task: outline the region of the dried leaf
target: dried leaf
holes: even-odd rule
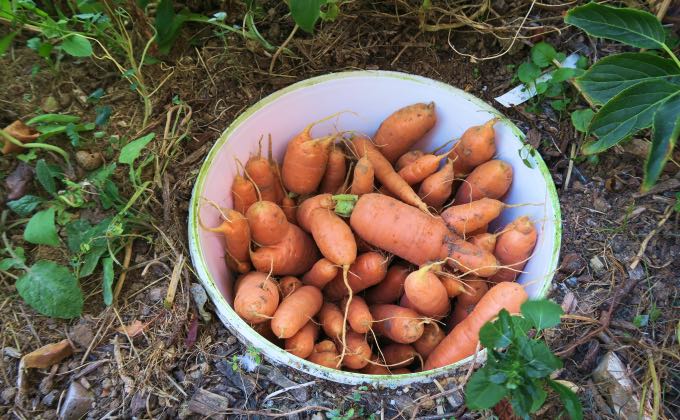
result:
[[[9,134],[22,143],[28,143],[34,141],[39,137],[40,133],[31,127],[26,125],[18,119],[3,129],[4,131]],[[1,153],[6,154],[21,152],[24,149],[16,145],[5,139],[5,143]]]
[[[185,346],[188,350],[194,345],[197,339],[198,331],[198,315],[194,312],[188,328],[187,335],[185,342]]]
[[[131,324],[126,326],[122,326],[117,329],[118,332],[125,334],[131,338],[133,338],[138,335],[142,333],[147,327],[150,323],[143,323],[138,320],[134,320]]]
[[[59,362],[73,353],[73,348],[68,340],[59,341],[61,342],[49,344],[23,356],[22,363],[25,368],[47,368]]]
[[[22,162],[6,177],[5,182],[8,192],[7,200],[17,200],[25,195],[32,180],[34,175],[34,171],[32,167]]]

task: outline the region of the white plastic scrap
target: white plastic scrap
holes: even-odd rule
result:
[[[523,84],[517,86],[511,90],[500,96],[495,98],[495,100],[507,108],[515,106],[525,102],[537,94],[534,86],[527,87]],[[577,53],[573,53],[564,59],[561,63],[561,67],[570,68],[576,68],[576,64],[580,56]],[[552,78],[552,71],[539,77],[535,82],[544,82]]]

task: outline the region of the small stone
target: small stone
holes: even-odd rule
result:
[[[49,407],[53,406],[56,401],[57,401],[59,394],[58,390],[53,390],[43,397],[41,401],[44,405]]]
[[[87,390],[78,382],[72,382],[70,385],[65,397],[59,414],[61,419],[66,420],[75,420],[79,419],[85,415],[91,407],[94,400],[92,394]]]
[[[628,273],[630,280],[637,281],[642,280],[645,276],[645,272],[641,264],[638,264],[635,269],[630,269],[629,268]]]
[[[605,266],[601,260],[598,256],[595,256],[591,258],[590,262],[590,266],[596,275],[600,275],[604,273],[606,270]]]
[[[148,294],[149,300],[154,303],[159,301],[164,298],[165,293],[166,293],[164,288],[160,287],[155,287],[151,289],[150,290]]]
[[[647,402],[644,405],[646,411],[639,416],[640,401],[637,395],[636,388],[633,382],[630,378],[633,375],[628,371],[623,363],[615,353],[610,351],[605,354],[600,363],[593,372],[593,378],[599,389],[601,395],[605,396],[610,406],[618,418],[641,418],[645,420],[651,419],[650,412]]]
[[[76,160],[79,165],[84,169],[88,171],[94,170],[98,168],[102,165],[103,161],[102,155],[98,152],[92,153],[82,150],[79,150],[76,154]]]
[[[10,387],[3,389],[0,393],[0,400],[3,404],[8,405],[13,402],[15,396],[17,391],[15,387]]]
[[[44,112],[49,113],[54,113],[58,111],[60,107],[59,103],[56,98],[53,97],[55,96],[46,96],[41,103],[40,107]]]
[[[87,323],[79,323],[72,328],[69,337],[76,344],[83,349],[87,349],[92,341],[94,337],[93,331]]]
[[[611,209],[611,205],[605,200],[601,197],[596,197],[593,202],[593,207],[597,210],[604,213],[605,212],[609,211]]]
[[[237,343],[237,339],[233,336],[231,336],[227,338],[226,343],[228,346],[232,346],[236,344]]]
[[[578,280],[577,278],[572,276],[572,277],[567,278],[565,281],[565,283],[567,286],[572,288],[577,286],[578,284]]]
[[[72,100],[72,98],[70,94],[66,93],[60,93],[58,96],[58,101],[61,108],[66,108],[71,104]]]

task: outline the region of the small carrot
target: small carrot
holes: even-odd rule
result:
[[[303,286],[292,294],[283,300],[275,312],[271,321],[271,327],[276,336],[280,338],[289,338],[293,336],[318,313],[322,305],[322,295],[320,291],[313,286]]]
[[[496,282],[514,281],[526,264],[532,253],[537,241],[537,232],[535,226],[528,217],[523,216],[510,223],[498,236],[495,248],[494,253],[502,267],[490,280]]]
[[[319,328],[314,322],[310,320],[293,336],[285,340],[285,350],[301,358],[306,358],[310,356],[314,350],[314,346],[318,333]]]
[[[300,275],[308,271],[319,258],[319,254],[313,239],[296,225],[290,224],[286,235],[281,242],[274,245],[262,247],[250,253],[250,258],[255,269],[261,272],[270,273],[275,276],[282,275]]]
[[[455,297],[465,292],[465,287],[463,283],[452,275],[447,273],[439,273],[438,277],[442,284],[445,288],[447,292],[448,297],[451,298]]]
[[[397,161],[394,166],[395,170],[398,172],[403,168],[414,162],[419,158],[424,155],[424,152],[420,150],[413,150],[403,154]]]
[[[366,301],[372,304],[383,304],[396,302],[402,294],[405,280],[410,271],[408,267],[400,264],[395,264],[388,268],[385,278],[381,282],[367,290],[365,295]]]
[[[284,189],[281,174],[280,168],[277,161],[273,158],[272,137],[269,133],[268,139],[268,143],[269,147],[268,152],[268,158],[269,164],[275,176],[275,187],[277,200],[276,203],[281,205],[283,198],[287,195]]]
[[[287,219],[290,223],[297,224],[297,219],[296,214],[297,210],[297,206],[294,199],[288,195],[285,195],[282,201],[281,207]]]
[[[415,349],[422,358],[426,359],[438,344],[443,340],[446,335],[442,329],[440,328],[438,324],[433,322],[434,323],[429,323],[424,326],[424,331],[420,338],[412,344]]]
[[[366,366],[371,359],[372,353],[370,346],[368,344],[364,335],[349,331],[346,336],[345,350],[341,352],[342,364],[351,369],[360,369]],[[342,358],[342,353],[344,353],[344,358]]]
[[[392,370],[407,366],[413,363],[413,361],[420,356],[412,345],[400,343],[392,343],[385,346],[381,349],[388,369]]]
[[[373,328],[375,332],[396,342],[408,344],[416,341],[423,333],[423,322],[418,313],[410,309],[388,304],[380,304],[369,307],[374,320]]]
[[[498,200],[484,197],[481,199],[467,203],[454,205],[448,208],[441,213],[442,218],[449,228],[459,235],[465,236],[478,229],[485,227],[490,222],[498,217],[504,208],[504,203]]]
[[[295,277],[291,276],[285,276],[280,280],[279,284],[279,288],[281,292],[282,297],[285,298],[304,285],[300,280]]]
[[[402,108],[394,112],[383,121],[377,131],[374,137],[376,145],[380,151],[391,164],[407,151],[426,134],[430,131],[436,122],[435,105],[433,101],[427,104],[423,103],[413,104]]]
[[[311,222],[310,228],[314,239],[321,252],[324,257],[333,263],[345,267],[347,267],[355,261],[357,254],[357,248],[353,233],[345,221],[338,216],[331,210],[321,208],[317,208],[310,214]]]
[[[462,204],[472,202],[485,197],[493,199],[499,199],[504,196],[509,189],[512,182],[513,174],[513,170],[511,165],[501,160],[490,160],[475,168],[468,176],[456,192],[455,200],[456,204]]]
[[[285,214],[281,208],[275,203],[268,201],[260,201],[251,205],[246,214],[253,241],[259,245],[265,246],[274,245],[280,243],[287,234],[291,225],[286,218]]]
[[[353,264],[350,264],[347,281],[352,293],[357,293],[366,289],[380,282],[385,278],[389,261],[377,252],[370,251],[358,256]],[[332,301],[338,300],[345,296],[349,293],[342,277],[342,272],[339,272],[334,280],[327,284],[324,289],[324,293],[327,298]]]
[[[317,288],[322,289],[331,281],[335,278],[338,272],[338,267],[324,257],[316,262],[308,272],[302,277],[302,281],[304,284],[316,286]]]
[[[234,302],[234,309],[239,316],[251,324],[256,324],[266,322],[274,314],[278,307],[279,303],[279,292],[276,283],[263,273],[251,272],[245,276],[241,281]]]
[[[281,174],[284,186],[289,191],[302,195],[312,193],[317,190],[325,173],[329,158],[332,144],[335,136],[327,136],[319,138],[312,138],[311,133],[311,129],[318,122],[315,122],[305,127],[303,130],[289,141],[284,157]]]
[[[350,193],[356,195],[360,195],[373,192],[374,186],[374,169],[369,159],[365,155],[358,160],[358,161],[355,167],[353,180]]]
[[[339,355],[336,349],[335,351],[330,351],[318,352],[314,351],[308,358],[309,361],[325,367],[335,369],[339,369],[340,365]]]
[[[363,298],[359,296],[354,296],[349,304],[347,319],[353,331],[362,334],[364,334],[370,331],[373,320],[368,306]],[[341,306],[344,307],[348,304],[346,299]]]
[[[224,236],[226,245],[227,263],[230,269],[234,270],[240,273],[246,273],[250,271],[251,267],[249,252],[251,237],[251,232],[246,218],[240,212],[229,209],[222,209],[225,220],[216,228],[205,227],[199,217],[199,223],[203,229],[211,232],[220,233]]]
[[[419,313],[431,318],[440,319],[447,315],[450,310],[450,305],[448,293],[446,288],[435,274],[431,265],[425,265],[418,270],[411,273],[407,276],[404,285],[404,294]]]
[[[403,178],[409,185],[414,185],[421,182],[436,172],[441,161],[447,155],[442,155],[438,156],[433,154],[425,154],[419,158],[414,162],[403,168],[398,172],[399,176]]]
[[[260,193],[260,199],[273,202],[278,204],[279,201],[277,180],[277,176],[272,169],[269,161],[261,155],[261,143],[258,155],[251,155],[245,166],[245,171],[247,175],[257,187]]]
[[[440,170],[424,179],[419,188],[418,194],[426,204],[436,209],[440,209],[451,196],[452,192],[454,176],[453,166],[451,160],[448,160]]]
[[[233,209],[245,215],[251,205],[258,201],[257,193],[254,183],[239,173],[237,173],[233,180],[231,194],[232,192]],[[241,165],[240,160],[236,162]]]
[[[361,136],[355,136],[350,145],[356,156],[366,156],[372,165],[374,170],[375,178],[382,183],[385,188],[405,203],[414,206],[427,213],[427,206],[406,182],[392,167],[389,161],[378,151],[376,147],[368,138]]]
[[[360,372],[364,374],[377,375],[389,375],[393,373],[385,366],[384,361],[381,361],[379,357],[373,354],[370,361]]]
[[[459,270],[465,274],[472,274],[482,277],[489,277],[495,274],[499,270],[498,262],[493,254],[471,243],[467,242],[460,238],[446,242],[446,246],[448,253],[447,264],[450,266]]]
[[[490,233],[482,233],[469,237],[468,241],[489,252],[494,252],[495,247],[497,239],[497,235]]]
[[[476,305],[489,290],[488,283],[483,279],[474,277],[464,280],[467,287],[464,292],[458,295],[451,320],[451,325],[457,325],[470,314]]]
[[[324,302],[319,312],[318,318],[324,333],[330,338],[335,340],[341,337],[342,333],[344,320],[343,313],[337,305],[329,302]]]
[[[334,145],[330,153],[325,173],[322,179],[319,189],[320,193],[328,193],[335,194],[342,185],[345,179],[347,172],[346,158],[342,150]]]
[[[470,127],[463,134],[460,139],[454,146],[448,156],[454,161],[454,172],[464,174],[468,173],[476,167],[492,159],[496,152],[495,133],[493,127],[499,118],[493,118],[482,125]]]

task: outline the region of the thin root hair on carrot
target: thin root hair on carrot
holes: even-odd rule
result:
[[[347,321],[349,310],[350,305],[353,297],[353,292],[349,284],[348,279],[349,265],[342,266],[343,272],[343,280],[344,284],[348,291],[348,298],[346,303],[343,318],[343,322],[341,336],[341,341],[342,349],[339,364],[341,365],[343,361],[346,354],[347,346],[346,341],[347,325]]]

